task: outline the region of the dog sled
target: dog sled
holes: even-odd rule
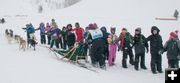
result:
[[[91,64],[86,61],[87,57],[85,53],[85,51],[82,44],[75,46],[72,48],[68,50],[64,50],[50,49],[53,53],[54,51],[54,53],[58,60],[65,61],[65,62],[69,62],[75,65],[88,70],[96,73],[99,73]]]
[[[78,44],[80,45],[75,46],[72,48],[68,50],[60,50],[52,49],[54,52],[61,56],[62,56],[61,59],[62,60],[66,59],[67,60],[73,62],[77,62],[78,64],[78,60],[83,60],[81,59],[85,60],[87,56],[86,56],[84,48],[83,50],[83,45],[82,44]]]

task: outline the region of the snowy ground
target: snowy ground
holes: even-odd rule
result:
[[[175,9],[180,10],[179,0],[131,0],[84,0],[68,8],[63,9],[59,10],[51,10],[46,9],[42,14],[38,14],[36,5],[33,5],[30,0],[0,0],[0,18],[4,17],[8,21],[4,25],[0,24],[0,60],[0,83],[56,83],[63,82],[70,83],[74,82],[85,83],[117,83],[121,82],[132,83],[145,83],[143,82],[152,83],[164,83],[165,78],[164,73],[162,74],[153,75],[150,70],[150,54],[146,54],[146,65],[148,68],[148,70],[135,71],[132,66],[128,65],[129,69],[123,69],[121,66],[122,53],[120,52],[117,53],[116,65],[112,67],[108,67],[107,71],[99,70],[99,73],[95,73],[82,68],[77,67],[73,65],[62,62],[56,60],[55,56],[51,53],[45,48],[41,47],[37,47],[36,52],[31,49],[24,52],[19,50],[17,43],[8,44],[7,40],[4,35],[4,29],[13,29],[15,34],[19,34],[25,38],[26,36],[25,32],[21,29],[26,24],[31,22],[37,28],[40,22],[50,22],[51,18],[55,18],[60,28],[66,24],[71,23],[80,22],[82,27],[86,27],[90,22],[95,22],[100,26],[105,26],[109,27],[113,26],[117,27],[117,35],[119,35],[121,28],[126,27],[133,35],[135,27],[142,27],[142,32],[147,36],[151,34],[150,31],[151,26],[155,25],[159,27],[161,31],[162,37],[165,42],[169,37],[169,33],[174,30],[179,29],[180,23],[179,21],[159,21],[155,20],[155,17],[168,17],[172,16]],[[163,56],[163,69],[167,68],[167,61],[165,53]],[[18,17],[15,15],[24,15],[28,17]],[[39,40],[39,32],[37,32],[36,35]]]

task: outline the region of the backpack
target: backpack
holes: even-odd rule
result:
[[[145,48],[144,44],[143,35],[140,35],[140,42],[138,42],[135,46],[135,53],[137,54],[141,54],[145,53]]]
[[[177,40],[170,40],[168,43],[168,45],[167,49],[170,55],[171,54],[175,54],[176,56],[177,52],[179,55],[179,51],[178,44]]]

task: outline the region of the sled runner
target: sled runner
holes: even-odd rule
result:
[[[67,63],[68,62],[79,67],[83,68],[96,73],[99,73],[97,70],[92,67],[90,63],[86,63],[86,62],[79,61],[80,58],[84,58],[84,56],[79,56],[78,54],[83,50],[79,50],[81,49],[81,46],[78,46],[71,49],[72,50],[65,51],[61,50],[49,49],[56,57],[57,59]],[[58,56],[60,55],[64,56],[62,57]],[[66,61],[65,59],[66,57]]]

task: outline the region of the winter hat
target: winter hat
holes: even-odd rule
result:
[[[85,30],[88,30],[89,29],[88,25],[86,28],[85,26]]]
[[[116,31],[116,28],[115,27],[111,27],[111,31]]]
[[[127,31],[127,29],[126,28],[122,28],[122,32],[123,30]]]
[[[53,22],[56,20],[54,19],[50,20]]]
[[[141,33],[141,28],[137,28],[137,29],[134,30],[137,31]]]
[[[77,21],[75,24],[75,26],[80,27],[80,25]]]
[[[103,32],[107,32],[107,30],[105,26],[103,26],[103,28],[102,26],[100,30]]]
[[[153,33],[154,32],[152,31],[157,30],[157,33],[161,32],[160,31],[157,26],[152,26],[151,31],[152,35]]]
[[[89,24],[89,27],[88,25],[89,29],[95,29],[94,24],[90,23],[92,24]]]
[[[44,27],[44,23],[40,23],[40,26],[43,27]]]
[[[93,24],[95,28],[98,28],[97,24],[95,23]]]
[[[28,25],[30,24],[26,24],[26,27],[30,26]]]
[[[176,33],[175,32],[171,32],[170,34],[170,38],[177,38],[178,37]]]
[[[71,31],[72,30],[72,26],[73,25],[69,24],[67,26],[68,31]]]

